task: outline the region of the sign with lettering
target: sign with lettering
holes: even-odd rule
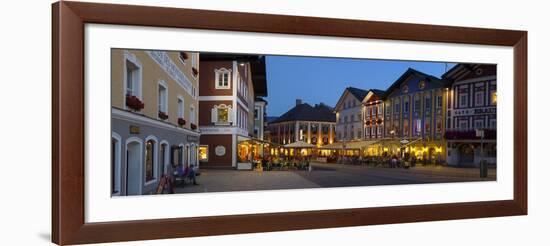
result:
[[[492,114],[496,114],[496,107],[485,107],[481,108],[477,108],[461,109],[455,109],[452,113],[456,116],[462,116],[481,115]]]
[[[140,132],[140,127],[138,126],[130,125],[129,130],[131,135],[132,134],[139,134]]]
[[[190,142],[198,142],[198,138],[197,136],[187,135],[187,141]]]
[[[173,79],[181,85],[188,94],[194,96],[192,93],[192,85],[188,78],[185,75],[170,58],[166,52],[162,51],[146,51],[153,60],[157,62],[162,69]]]

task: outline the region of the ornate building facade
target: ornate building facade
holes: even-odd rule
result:
[[[413,155],[419,160],[429,163],[442,163],[445,159],[445,149],[446,149],[444,137],[445,132],[446,108],[446,101],[449,83],[446,81],[410,68],[405,72],[388,88],[384,97],[384,134],[386,138],[383,149],[384,154],[400,155],[405,157]]]
[[[267,96],[267,91],[265,73],[265,57],[253,55],[200,54],[200,60],[201,69],[200,74],[201,80],[199,94],[199,106],[201,114],[199,120],[201,132],[201,167],[209,167],[247,169],[251,168],[253,159],[258,157],[262,151],[253,140],[254,136],[255,122],[254,112],[255,108],[255,100],[260,97]]]
[[[150,194],[154,192],[162,175],[169,174],[176,165],[198,165],[197,152],[199,133],[197,126],[198,110],[198,82],[199,54],[190,52],[176,52],[111,49],[111,113],[111,126],[112,130],[111,147],[111,195],[133,195]]]
[[[496,65],[474,64],[458,64],[444,74],[443,78],[452,81],[450,92],[448,96],[447,132],[445,136],[447,140],[447,164],[457,166],[478,166],[481,160],[484,159],[493,164],[496,163],[497,98]],[[480,135],[483,130],[483,141]],[[478,135],[475,134],[478,129]]]

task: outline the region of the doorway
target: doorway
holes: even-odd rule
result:
[[[126,195],[140,195],[141,191],[141,184],[142,174],[141,176],[142,157],[141,142],[135,141],[127,143],[126,150],[127,148],[126,155]]]

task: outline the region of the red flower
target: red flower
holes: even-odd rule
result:
[[[184,60],[188,59],[188,54],[185,52],[179,52],[179,55],[182,60]]]
[[[370,125],[371,122],[368,120],[365,122],[365,125],[368,125],[366,126]]]
[[[378,118],[376,122],[378,123],[376,124],[381,124],[382,123],[382,119],[380,118],[379,119]]]
[[[144,108],[144,103],[137,97],[133,95],[126,95],[126,106],[134,110],[138,111]]]
[[[168,119],[168,115],[164,112],[160,111],[158,113],[158,117],[163,120],[164,120]]]
[[[178,118],[178,123],[181,127],[182,126],[186,124],[186,121],[182,118]]]

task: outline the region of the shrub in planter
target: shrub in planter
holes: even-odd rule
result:
[[[163,120],[164,120],[168,119],[168,115],[164,112],[160,111],[158,113],[158,117]]]
[[[186,121],[182,118],[178,118],[178,123],[180,126],[184,126],[186,123]]]
[[[137,97],[133,95],[126,95],[126,106],[134,110],[138,111],[144,108],[144,103]]]

